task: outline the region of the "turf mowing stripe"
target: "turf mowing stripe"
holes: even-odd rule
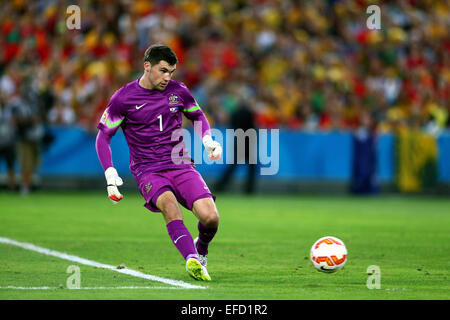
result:
[[[59,290],[63,289],[74,290],[105,290],[128,289],[136,290],[141,289],[157,289],[180,290],[187,289],[189,288],[177,287],[166,287],[144,286],[130,286],[108,287],[88,287],[72,288],[70,289],[62,287],[50,287],[46,286],[38,287],[31,287],[11,286],[0,286],[0,289],[4,289],[25,290]]]
[[[0,237],[0,243],[3,243],[12,245],[36,252],[66,260],[94,267],[106,269],[136,277],[159,282],[187,289],[206,289],[207,287],[189,284],[179,280],[174,280],[142,273],[138,271],[126,268],[118,269],[114,266],[105,264],[82,258],[77,256],[71,255],[53,250],[48,249],[34,245],[30,243],[19,242],[8,238]]]

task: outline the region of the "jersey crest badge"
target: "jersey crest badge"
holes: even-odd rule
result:
[[[174,94],[171,94],[168,99],[169,101],[169,105],[175,105],[179,104],[178,96]]]

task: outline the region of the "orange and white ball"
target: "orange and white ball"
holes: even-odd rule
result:
[[[321,238],[315,242],[311,248],[310,254],[310,258],[315,268],[319,271],[329,273],[335,272],[341,269],[345,264],[347,260],[347,250],[345,245],[343,241],[335,237],[331,236],[327,236]]]

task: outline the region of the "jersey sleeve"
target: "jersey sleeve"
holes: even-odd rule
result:
[[[120,98],[120,89],[114,93],[109,102],[97,126],[98,129],[108,136],[112,136],[116,133],[125,117],[125,113],[124,106]]]
[[[209,123],[205,115],[195,99],[192,95],[188,89],[184,84],[180,83],[180,93],[179,93],[183,103],[182,112],[188,119],[192,121],[195,131],[201,138],[205,135],[211,135]]]
[[[111,137],[103,133],[100,129],[97,135],[95,145],[98,158],[104,170],[108,169],[109,167],[113,167],[112,158],[112,152],[110,147]]]
[[[97,126],[99,130],[96,140],[96,151],[100,162],[104,170],[108,168],[113,166],[112,161],[112,154],[110,144],[112,136],[116,133],[125,117],[124,111],[124,107],[120,100],[120,89],[114,93],[109,102]]]

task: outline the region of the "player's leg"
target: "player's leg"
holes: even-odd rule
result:
[[[186,269],[192,277],[198,280],[211,280],[206,268],[201,265],[198,255],[194,246],[192,237],[185,225],[182,219],[182,214],[176,198],[172,191],[166,191],[159,195],[156,202],[157,208],[161,211],[166,222],[167,229],[170,237],[175,246],[186,261]]]
[[[193,240],[191,235],[183,223],[182,213],[175,195],[170,191],[164,191],[157,199],[156,204],[157,208],[161,211],[166,223],[167,230],[172,241],[183,257],[186,260],[192,257],[197,257],[197,254],[193,244]]]
[[[200,260],[205,267],[206,265],[206,258],[208,246],[215,234],[216,234],[219,222],[219,216],[214,202],[215,198],[211,193],[208,187],[199,173],[193,168],[175,170],[171,180],[175,190],[179,203],[187,209],[192,211],[199,220],[198,228],[199,230],[199,236],[195,241]]]
[[[166,190],[161,194],[157,197],[156,204],[157,207],[161,212],[166,223],[167,224],[175,220],[182,220],[182,213],[180,209],[176,198],[172,191]]]
[[[198,256],[193,243],[192,237],[184,225],[182,218],[182,213],[178,204],[177,198],[173,192],[173,185],[171,184],[170,177],[173,172],[169,171],[153,172],[147,173],[138,177],[135,177],[140,191],[146,201],[144,205],[147,209],[153,212],[161,212],[166,223],[168,233],[172,241],[184,259],[187,259],[186,266],[189,260],[190,266],[188,270],[189,274],[193,276],[191,272],[197,270],[197,274],[200,274],[200,279],[203,272],[198,272],[201,267]]]
[[[6,159],[8,174],[8,186],[11,191],[16,189],[16,185],[15,172],[14,168],[15,156],[15,150],[13,145],[11,146],[10,146],[5,149],[6,155]]]
[[[255,164],[248,164],[248,171],[247,180],[245,188],[245,192],[248,194],[253,194],[255,190],[255,185],[257,165]]]
[[[33,169],[33,152],[31,144],[28,142],[19,142],[19,159],[21,170],[21,175],[22,179],[21,184],[21,194],[26,195],[30,192],[32,180]]]
[[[219,215],[213,198],[209,197],[205,197],[197,200],[193,203],[193,207],[192,210],[194,214],[205,227],[210,228],[217,228],[219,224]]]
[[[199,199],[194,202],[192,210],[195,216],[199,219],[198,226],[199,235],[195,242],[197,252],[198,252],[200,260],[206,267],[207,263],[207,258],[209,245],[216,233],[218,229],[219,221],[219,215],[215,203],[211,197],[207,197]]]
[[[226,168],[225,172],[222,176],[219,181],[216,185],[214,189],[218,192],[221,192],[226,190],[226,189],[230,184],[234,172],[237,167],[237,165],[234,161],[232,164],[228,164]]]

